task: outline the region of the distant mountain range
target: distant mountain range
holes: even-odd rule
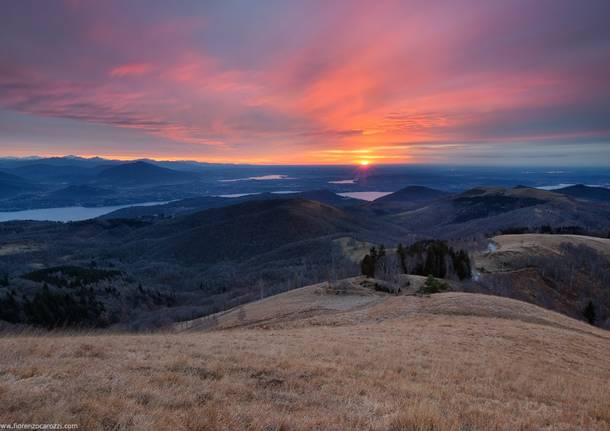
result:
[[[416,208],[423,202],[429,202],[485,184],[506,188],[522,182],[528,187],[556,188],[556,184],[610,184],[610,173],[607,169],[539,170],[528,170],[526,174],[507,168],[450,168],[439,166],[407,166],[373,165],[363,168],[351,166],[270,166],[217,164],[192,161],[160,161],[145,159],[134,161],[126,161],[69,156],[41,158],[0,158],[0,172],[20,178],[3,177],[0,181],[0,211],[6,211],[79,205],[94,206],[123,205],[145,202],[174,201],[189,198],[258,194],[262,198],[270,194],[291,194],[302,193],[305,199],[310,191],[327,190],[326,196],[311,196],[312,199],[338,206],[351,205],[348,200],[337,197],[336,193],[371,192],[394,192],[370,205],[366,210],[383,215]],[[585,192],[574,185],[574,190],[556,191],[582,199],[607,201],[607,190],[602,187]],[[77,193],[70,197],[71,186],[81,187],[86,185],[111,191],[103,194],[93,193],[87,197]],[[198,209],[191,201],[191,208]],[[204,209],[209,202],[199,208]]]
[[[556,227],[566,226],[602,232],[610,226],[610,207],[601,200],[604,196],[597,188],[584,186],[571,187],[564,189],[548,191],[525,187],[505,188],[475,188],[462,193],[453,194],[424,187],[418,186],[405,188],[369,203],[354,199],[344,198],[326,190],[314,191],[284,195],[270,194],[249,195],[235,198],[207,197],[181,200],[165,205],[123,209],[107,215],[103,218],[173,217],[179,215],[246,202],[290,198],[304,198],[339,207],[355,217],[385,220],[416,234],[447,237],[452,236],[474,235],[481,232],[490,233],[514,227],[535,228],[545,225]],[[597,203],[593,206],[585,203],[592,200]]]

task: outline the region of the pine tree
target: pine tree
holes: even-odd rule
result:
[[[583,311],[583,315],[589,324],[590,323],[591,325],[595,325],[596,319],[596,312],[595,307],[592,301],[590,300],[588,304]]]
[[[397,247],[397,254],[401,268],[402,272],[405,274],[407,273],[406,258],[406,252],[402,243],[399,243]]]
[[[378,255],[378,253],[376,247],[372,246],[369,253],[371,257],[375,260],[377,259]]]
[[[361,273],[368,278],[374,278],[375,276],[375,262],[376,260],[372,255],[369,254],[365,255],[361,262]],[[376,257],[376,252],[375,255]]]

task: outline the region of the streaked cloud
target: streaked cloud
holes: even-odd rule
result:
[[[548,154],[549,160],[566,161],[562,155],[570,144],[573,163],[610,163],[610,26],[610,3],[604,0],[590,0],[586,6],[571,0],[544,0],[534,3],[518,0],[487,1],[463,0],[426,4],[418,1],[288,2],[183,2],[172,6],[162,2],[14,2],[3,6],[0,69],[0,114],[10,111],[23,116],[18,128],[8,120],[0,134],[0,153],[8,155],[47,147],[49,154],[78,153],[82,145],[74,128],[96,134],[91,140],[109,142],[103,151],[154,157],[283,163],[352,163],[362,157],[383,162],[475,162],[496,153],[507,163]],[[55,119],[53,134],[65,133],[65,140],[39,141],[44,134],[28,132],[26,118],[31,118],[32,129],[42,127],[41,118]],[[148,139],[154,144],[148,154],[140,143]]]
[[[110,70],[110,75],[116,77],[135,76],[139,76],[144,75],[150,72],[152,68],[151,64],[139,63],[132,63],[118,66]]]

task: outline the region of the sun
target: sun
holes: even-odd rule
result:
[[[368,166],[370,163],[370,161],[368,160],[362,160],[358,163],[362,166]]]

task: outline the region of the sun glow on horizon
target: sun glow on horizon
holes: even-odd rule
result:
[[[368,160],[363,160],[359,161],[359,163],[360,165],[365,167],[369,165],[370,163],[370,161]]]

